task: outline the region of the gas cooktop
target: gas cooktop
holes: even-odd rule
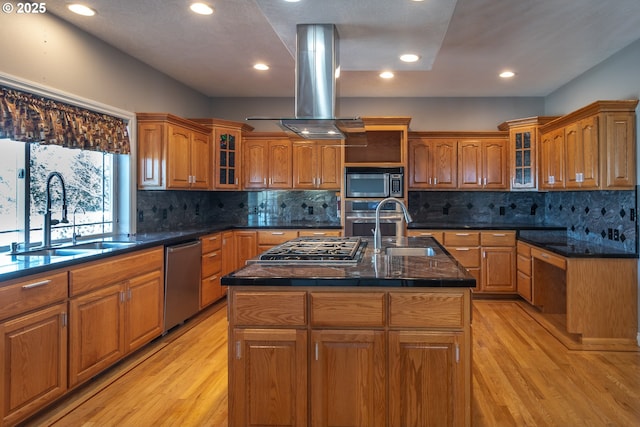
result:
[[[325,237],[319,238],[305,237],[291,240],[268,250],[262,253],[254,262],[262,264],[269,264],[302,263],[312,264],[325,263],[333,265],[352,265],[358,263],[366,246],[366,242],[358,237]]]

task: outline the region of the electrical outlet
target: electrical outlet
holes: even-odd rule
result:
[[[200,213],[200,211],[199,204],[196,204],[195,207],[195,214],[197,217]]]
[[[613,232],[612,228],[608,228],[608,238],[609,240],[613,240]]]
[[[168,215],[167,209],[163,209],[162,212],[162,219],[167,219]]]
[[[443,209],[443,215],[449,215],[449,208],[445,207]]]
[[[504,214],[505,216],[505,207],[503,206],[502,205],[499,209],[499,215],[503,216]]]
[[[616,229],[614,230],[613,231],[613,240],[615,241],[619,241],[620,239],[619,232],[620,231]]]
[[[313,215],[314,210],[313,207],[314,206],[308,206],[308,213],[309,215]]]

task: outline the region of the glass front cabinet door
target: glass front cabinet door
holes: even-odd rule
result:
[[[240,174],[239,165],[240,145],[241,131],[221,128],[215,130],[215,187],[221,189],[240,189]]]

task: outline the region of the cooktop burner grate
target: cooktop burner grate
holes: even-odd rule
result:
[[[360,248],[365,244],[359,237],[333,237],[313,238],[298,238],[284,243],[266,251],[259,256],[259,260],[275,261],[279,260],[288,261],[294,260],[301,261],[358,261],[357,256],[360,252]]]

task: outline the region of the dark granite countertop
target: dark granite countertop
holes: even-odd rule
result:
[[[103,240],[133,242],[137,245],[125,248],[96,250],[86,253],[68,256],[35,256],[25,257],[12,255],[8,253],[0,254],[0,286],[4,281],[30,275],[67,267],[99,259],[161,245],[170,245],[197,239],[203,235],[233,229],[255,229],[259,228],[266,229],[340,229],[341,225],[333,223],[322,223],[307,221],[296,221],[294,222],[272,222],[268,224],[259,222],[241,225],[229,223],[219,223],[204,227],[172,231],[162,231],[143,233],[139,233],[133,236],[125,235],[114,236]],[[91,239],[92,242],[100,239]]]
[[[407,225],[407,229],[422,229],[443,230],[452,229],[450,230],[463,229],[486,230],[512,230],[516,231],[525,230],[559,230],[566,231],[565,227],[524,223],[493,223],[453,222],[441,222],[412,222]]]
[[[397,238],[382,238],[383,252],[386,247],[432,247],[436,253],[432,256],[388,256],[383,253],[374,255],[372,238],[362,238],[368,243],[361,261],[357,265],[341,266],[302,264],[263,265],[252,263],[222,278],[222,284],[229,286],[257,285],[270,286],[374,286],[397,287],[475,287],[475,279],[432,238],[424,237]]]
[[[517,239],[553,252],[568,258],[586,257],[601,258],[638,258],[638,254],[634,251],[627,251],[595,242],[579,240],[569,237],[566,228],[557,226],[529,224],[523,223],[519,224],[481,223],[425,222],[416,222],[408,224],[409,229],[453,230],[460,229],[487,230],[513,230],[517,232]]]
[[[593,242],[574,239],[567,235],[566,231],[542,230],[523,230],[518,232],[518,240],[525,242],[568,258],[584,258],[588,257],[595,258],[638,258],[637,252],[626,251]]]

